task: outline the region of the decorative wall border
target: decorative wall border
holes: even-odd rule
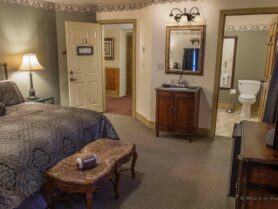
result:
[[[268,24],[250,24],[248,25],[229,25],[225,26],[225,31],[246,31],[244,32],[249,31],[269,31],[270,27],[270,25]]]
[[[49,2],[46,0],[2,0],[3,2],[16,4],[25,6],[29,6],[33,7],[59,11],[76,12],[106,12],[117,11],[134,10],[138,10],[144,8],[145,8],[154,4],[161,4],[175,2],[186,2],[190,1],[193,2],[200,1],[204,1],[202,0],[138,0],[138,2],[119,4],[113,4],[105,5],[101,4],[97,5],[79,5],[65,4],[61,4]]]

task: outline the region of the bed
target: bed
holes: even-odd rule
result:
[[[61,160],[71,155],[89,143],[100,138],[105,138],[118,139],[119,137],[111,124],[103,114],[94,111],[83,109],[66,107],[55,105],[27,102],[26,103],[15,83],[8,81],[0,81],[0,103],[6,104],[6,115],[0,117],[0,209],[24,208],[25,209],[46,209],[47,203],[42,192],[42,187],[45,182],[45,172]]]

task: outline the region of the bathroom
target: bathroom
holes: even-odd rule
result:
[[[220,81],[218,96],[218,105],[217,116],[216,135],[231,137],[234,123],[238,122],[242,120],[259,121],[262,86],[264,83],[264,76],[269,38],[269,30],[271,22],[275,15],[248,15],[244,16],[229,16],[226,18],[224,35],[222,53]]]

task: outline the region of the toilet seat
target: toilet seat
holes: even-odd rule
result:
[[[256,96],[254,95],[242,94],[239,96],[239,100],[240,99],[244,101],[251,101],[256,100]]]

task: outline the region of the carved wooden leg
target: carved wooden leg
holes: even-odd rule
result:
[[[159,132],[160,131],[156,130],[156,137],[159,137]]]
[[[115,179],[114,186],[115,198],[118,199],[119,198],[118,189],[120,178],[120,172],[118,170],[117,163],[114,168],[115,170]]]
[[[191,144],[192,140],[192,135],[189,135],[189,141]]]
[[[93,209],[93,202],[92,197],[92,193],[86,193],[87,208],[88,209]]]
[[[51,181],[48,181],[45,186],[44,189],[46,191],[44,191],[48,205],[48,209],[50,209],[54,208],[55,204],[55,196],[53,192],[53,188],[54,188],[50,182]]]
[[[133,155],[132,161],[131,168],[132,177],[135,178],[135,166],[137,159],[137,152],[135,151]]]

